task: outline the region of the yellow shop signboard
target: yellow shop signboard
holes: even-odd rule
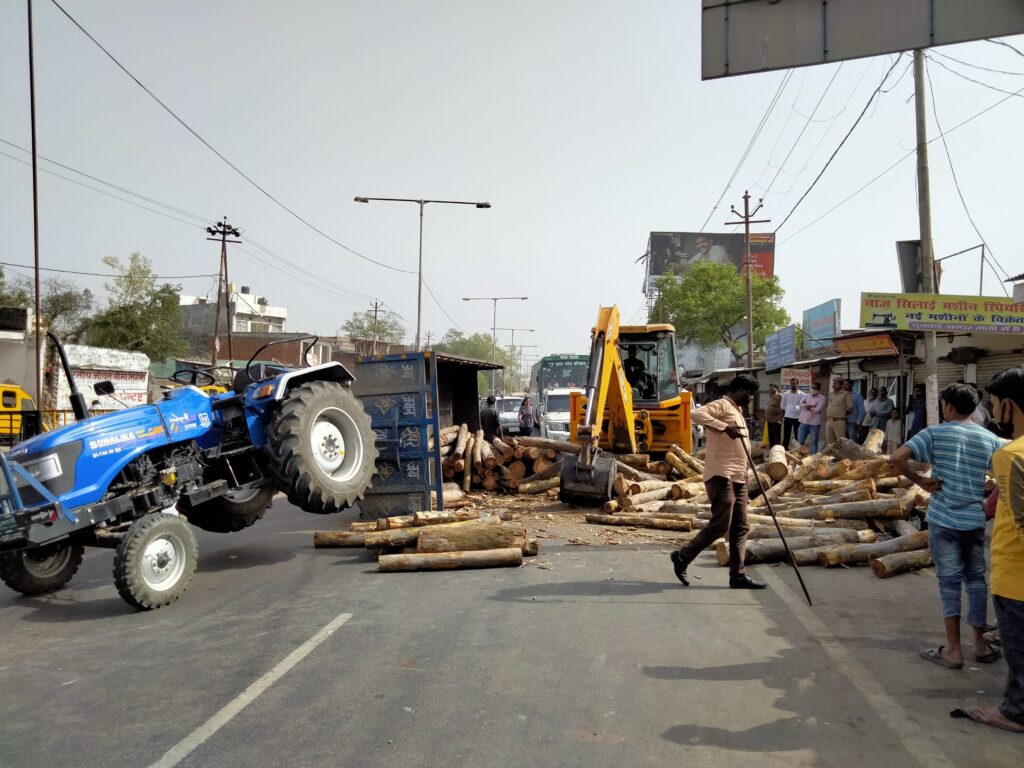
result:
[[[934,294],[862,293],[860,323],[862,328],[883,328],[922,331],[992,333],[1006,334],[1024,333],[1024,303],[1015,303],[1009,298]]]

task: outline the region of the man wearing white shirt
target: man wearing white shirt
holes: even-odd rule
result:
[[[791,437],[795,436],[799,430],[800,401],[803,396],[798,387],[798,382],[797,378],[791,378],[789,390],[782,395],[781,406],[784,411],[784,422],[782,446],[789,451]]]

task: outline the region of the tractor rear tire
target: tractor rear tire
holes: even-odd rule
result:
[[[349,507],[363,497],[376,470],[376,437],[369,417],[349,388],[337,382],[313,381],[301,385],[290,391],[274,421],[269,434],[270,464],[279,489],[286,494],[290,502],[306,511],[321,514],[334,513]]]
[[[64,587],[76,573],[82,562],[84,554],[84,546],[79,543],[67,540],[35,548],[0,555],[0,579],[11,589],[25,595],[38,595],[56,591]]]
[[[189,524],[180,516],[170,513],[151,513],[136,521],[119,544],[114,560],[113,573],[118,592],[127,603],[140,610],[153,610],[175,602],[187,588],[196,567],[198,556],[197,544]]]
[[[216,533],[228,533],[237,532],[251,526],[262,518],[271,505],[276,490],[273,484],[268,483],[262,487],[235,492],[194,506],[179,501],[178,510],[191,524],[205,531]]]

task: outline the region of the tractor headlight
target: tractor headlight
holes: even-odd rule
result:
[[[43,483],[63,475],[63,471],[58,454],[50,454],[41,458],[18,463],[39,482]]]

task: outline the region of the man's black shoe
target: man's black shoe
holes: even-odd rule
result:
[[[669,555],[673,565],[674,574],[683,585],[688,587],[690,585],[686,571],[686,566],[679,561],[679,554],[676,550]]]
[[[745,574],[744,575],[730,579],[729,586],[733,589],[764,589],[767,585],[763,582],[758,581]]]

